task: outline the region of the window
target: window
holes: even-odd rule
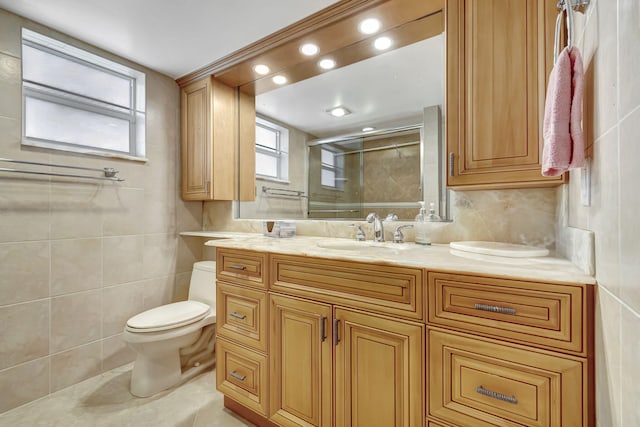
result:
[[[326,148],[321,148],[321,185],[323,186],[342,190],[344,187],[344,153],[338,153]]]
[[[22,33],[23,130],[22,144],[54,149],[102,155],[139,159],[145,158],[145,74],[72,46],[23,28]]]
[[[257,177],[275,180],[288,181],[288,130],[283,127],[259,117],[256,117],[256,173]]]

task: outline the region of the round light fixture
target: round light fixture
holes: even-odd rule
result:
[[[380,21],[377,19],[373,18],[369,18],[360,22],[359,27],[358,27],[360,32],[364,34],[371,34],[375,33],[380,29],[381,25]]]
[[[379,37],[374,41],[374,45],[376,49],[381,50],[385,50],[389,48],[392,44],[392,40],[388,37]]]
[[[375,128],[373,127],[366,127],[362,128],[362,131],[365,132],[369,132],[375,130]]]
[[[265,75],[269,73],[270,72],[270,68],[266,65],[262,64],[258,64],[253,68],[256,73],[260,75]]]
[[[285,76],[281,75],[277,75],[273,77],[272,80],[275,84],[282,85],[286,83],[287,83],[287,79]]]
[[[305,55],[307,56],[311,56],[316,55],[319,51],[319,49],[317,45],[310,43],[309,43],[302,45],[300,48],[300,52]]]
[[[347,108],[343,107],[336,107],[328,111],[330,114],[335,117],[342,117],[346,115],[350,114],[350,112]]]
[[[328,70],[334,68],[336,64],[335,60],[331,59],[322,59],[322,60],[318,62],[319,67],[320,67],[323,69]]]

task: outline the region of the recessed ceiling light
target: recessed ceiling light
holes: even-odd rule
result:
[[[275,84],[282,85],[286,83],[287,83],[287,79],[285,76],[281,75],[277,75],[273,77],[272,80]]]
[[[374,45],[376,49],[381,50],[385,50],[389,48],[392,44],[392,40],[388,37],[379,37],[374,41]]]
[[[331,59],[323,59],[317,63],[323,69],[328,70],[334,68],[336,64],[335,60]]]
[[[377,19],[373,18],[369,18],[360,22],[359,27],[359,31],[364,34],[372,34],[376,32],[380,29],[381,25],[380,21]]]
[[[328,113],[335,117],[342,117],[351,114],[351,111],[344,107],[340,106],[333,108],[329,110],[327,110]]]
[[[363,133],[364,132],[367,132],[375,130],[375,128],[373,127],[366,127],[362,128]]]
[[[265,75],[269,73],[270,72],[270,68],[266,65],[262,64],[258,64],[253,68],[256,73],[260,75]]]
[[[300,48],[300,52],[305,55],[308,56],[312,56],[318,53],[319,49],[317,45],[310,43],[309,43],[302,45]]]

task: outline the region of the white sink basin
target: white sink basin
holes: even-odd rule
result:
[[[500,242],[480,241],[462,241],[460,242],[451,242],[450,247],[456,250],[480,254],[512,258],[526,258],[547,256],[549,253],[548,249],[530,246]]]

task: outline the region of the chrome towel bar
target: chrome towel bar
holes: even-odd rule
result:
[[[41,171],[24,170],[0,167],[0,172],[6,172],[28,174],[52,176],[80,178],[84,179],[103,180],[116,181],[120,182],[125,180],[117,176],[118,170],[111,168],[91,168],[79,166],[73,166],[56,164],[30,161],[12,159],[4,158],[0,158],[0,162],[13,163],[40,166],[69,169],[80,170],[93,171],[102,173],[105,176],[95,176],[72,174]]]

